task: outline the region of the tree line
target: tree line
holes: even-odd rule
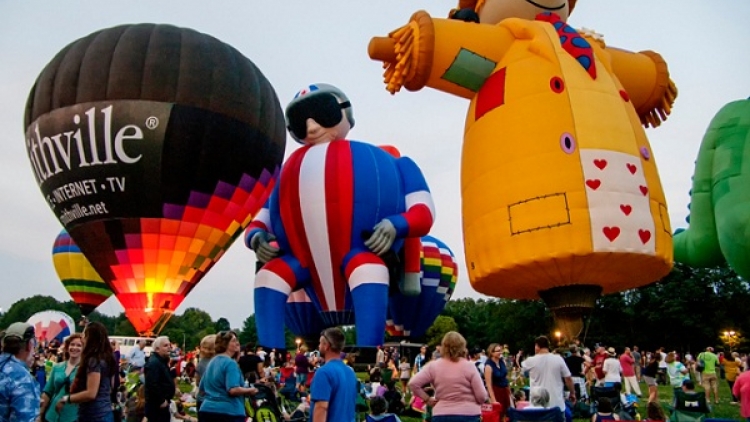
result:
[[[724,348],[722,333],[731,330],[739,334],[738,341],[733,350],[750,351],[750,344],[743,336],[750,328],[750,285],[726,266],[707,269],[695,269],[677,263],[671,273],[659,282],[641,288],[603,296],[584,322],[584,330],[580,338],[586,346],[601,343],[617,347],[637,345],[645,350],[652,350],[662,346],[669,350],[696,353],[708,346],[713,346],[720,350]],[[424,336],[410,341],[437,345],[447,331],[455,330],[462,333],[470,347],[485,347],[493,342],[508,344],[512,351],[523,349],[527,354],[533,350],[533,339],[540,334],[551,335],[554,330],[553,318],[542,302],[498,299],[464,299],[451,300]],[[229,321],[224,316],[215,320],[206,312],[197,308],[188,308],[182,314],[173,316],[160,334],[169,336],[172,341],[188,349],[195,347],[205,335],[231,329]],[[38,295],[20,300],[11,306],[5,314],[0,315],[0,327],[5,327],[13,322],[26,320],[34,313],[45,310],[58,310],[66,313],[76,320],[80,319],[81,313],[72,301],[60,302],[49,296]],[[103,323],[110,333],[122,336],[134,336],[138,334],[124,315],[111,316],[95,312],[89,316],[89,320]],[[242,343],[256,343],[255,314],[247,316],[240,328],[235,328]],[[353,344],[357,332],[351,326],[345,330],[348,344]],[[296,349],[295,336],[286,330],[287,349]],[[306,338],[306,342],[314,348],[316,338]],[[403,339],[386,336],[386,341],[399,341]]]

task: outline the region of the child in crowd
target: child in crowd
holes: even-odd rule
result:
[[[426,422],[431,421],[432,407],[428,405],[418,396],[414,395],[411,400],[410,403],[411,408],[422,415],[422,420]],[[428,397],[433,397],[435,393],[434,387],[425,387],[424,390]]]
[[[126,418],[127,422],[141,422],[145,417],[145,385],[142,385],[138,388],[137,393],[132,393],[128,399],[126,405]]]
[[[666,414],[661,406],[658,402],[649,402],[647,406],[647,421],[654,422],[660,422],[667,421],[667,417]]]
[[[620,420],[619,416],[613,412],[613,408],[610,399],[606,397],[600,397],[597,402],[597,410],[596,414],[592,415],[591,422],[600,422],[616,420]]]
[[[530,402],[526,400],[526,398],[524,390],[520,389],[518,389],[513,395],[515,404],[515,408],[518,410],[522,410],[530,405]]]
[[[543,387],[536,386],[530,388],[529,398],[530,404],[525,409],[537,409],[548,408],[550,399],[549,393],[547,389]]]
[[[392,422],[401,422],[400,418],[396,415],[392,413],[386,413],[388,403],[386,399],[382,397],[375,397],[370,400],[370,414],[366,418],[366,422],[375,422],[384,420],[388,420]]]

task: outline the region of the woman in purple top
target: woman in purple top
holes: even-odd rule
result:
[[[65,403],[72,403],[79,404],[78,415],[78,422],[113,422],[112,402],[110,397],[113,379],[117,372],[117,366],[114,360],[114,354],[108,339],[107,329],[101,323],[93,322],[88,325],[84,331],[83,336],[84,344],[80,366],[70,390],[72,394],[63,396],[57,403],[57,410],[61,410]]]
[[[409,385],[413,394],[421,399],[433,408],[432,415],[432,422],[476,422],[480,421],[481,406],[488,398],[487,392],[482,381],[479,373],[471,362],[466,359],[467,354],[466,341],[461,334],[451,331],[444,336],[441,345],[441,358],[433,361],[428,364],[416,375],[410,380]],[[432,398],[425,392],[424,387],[429,384],[434,385],[435,394]]]
[[[310,362],[305,354],[308,350],[306,346],[303,345],[299,350],[295,357],[295,367],[296,381],[297,387],[299,391],[304,392],[306,388],[307,379],[310,367]]]

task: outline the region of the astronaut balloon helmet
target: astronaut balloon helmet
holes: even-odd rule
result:
[[[293,139],[300,143],[307,137],[307,119],[311,118],[324,128],[332,128],[339,124],[345,115],[351,127],[354,127],[354,121],[352,107],[348,97],[338,88],[329,84],[317,83],[308,86],[299,91],[287,106],[285,112],[285,116],[287,128]]]

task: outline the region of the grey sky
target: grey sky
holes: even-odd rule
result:
[[[438,217],[432,234],[446,242],[460,259],[460,278],[455,297],[481,297],[470,286],[464,269],[460,217],[459,172],[463,125],[468,101],[428,89],[415,93],[403,92],[391,97],[383,88],[380,64],[369,60],[366,47],[371,36],[383,35],[405,23],[414,11],[421,9],[442,18],[456,2],[445,0],[312,1],[286,0],[273,2],[239,1],[17,1],[0,0],[0,131],[3,135],[0,171],[0,308],[7,309],[14,301],[36,294],[49,294],[61,300],[69,299],[54,271],[50,255],[52,243],[61,228],[37,188],[24,149],[23,112],[27,94],[39,72],[58,51],[72,41],[100,29],[126,23],[155,22],[187,27],[215,36],[249,57],[271,82],[284,106],[301,87],[318,81],[338,85],[352,100],[357,124],[349,137],[378,144],[392,144],[419,163],[433,191]],[[579,0],[569,23],[602,33],[607,44],[635,51],[654,50],[664,56],[680,92],[671,117],[661,128],[647,130],[666,192],[673,228],[684,226],[691,177],[699,143],[712,116],[727,102],[750,96],[750,27],[745,23],[750,13],[749,0],[698,1],[694,0]],[[224,316],[236,327],[253,311],[252,280],[255,256],[238,242],[197,286],[177,311],[196,306],[209,312],[214,319]],[[109,314],[119,313],[122,307],[112,298],[98,309]],[[298,146],[289,138],[287,154]]]

